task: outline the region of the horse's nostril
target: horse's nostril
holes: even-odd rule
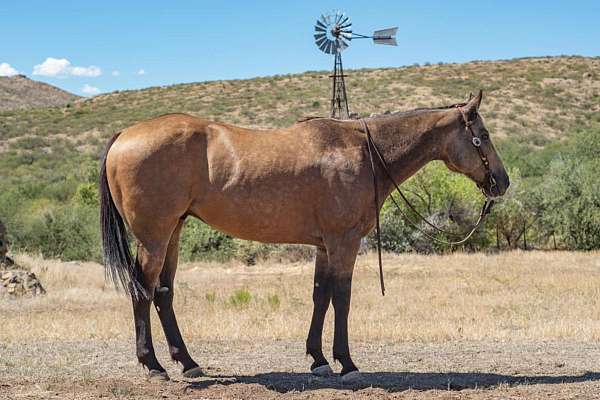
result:
[[[499,193],[500,195],[504,195],[506,192],[510,184],[509,178],[507,174],[505,173],[501,173],[499,180],[498,178],[496,179]]]

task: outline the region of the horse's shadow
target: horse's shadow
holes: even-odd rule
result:
[[[228,385],[239,383],[244,384],[259,384],[270,390],[281,393],[329,388],[334,389],[358,390],[366,388],[380,388],[388,392],[398,392],[410,389],[423,391],[432,390],[453,390],[494,388],[500,385],[541,384],[552,384],[573,383],[589,381],[600,381],[600,373],[594,372],[589,372],[579,375],[561,375],[557,376],[541,375],[533,375],[525,376],[475,372],[471,373],[453,372],[442,373],[426,372],[417,373],[407,372],[363,372],[361,382],[349,385],[340,383],[338,376],[327,378],[317,378],[307,373],[271,372],[249,376],[248,375],[216,376],[206,377],[201,380],[189,383],[188,390],[201,390],[217,384]]]

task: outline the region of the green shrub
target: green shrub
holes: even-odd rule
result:
[[[212,304],[216,302],[216,299],[217,297],[215,292],[210,292],[205,294],[205,298],[207,302]]]
[[[280,300],[278,295],[276,294],[272,295],[269,295],[267,300],[269,305],[274,308],[278,308],[280,304]]]
[[[238,290],[237,290],[230,296],[229,301],[230,304],[235,307],[240,307],[247,306],[250,302],[252,298],[252,296],[250,292],[246,289],[240,289]]]
[[[220,261],[224,261],[229,259],[234,256],[236,247],[232,238],[211,228],[199,220],[194,218],[189,218],[186,222],[180,241],[180,258],[184,261],[199,261],[203,260]]]
[[[65,260],[90,260],[101,261],[99,222],[96,208],[76,205],[68,205],[66,206],[52,206],[47,210],[33,216],[23,230],[15,233],[17,236],[14,241],[16,247],[27,251],[40,252],[44,257],[57,258]]]

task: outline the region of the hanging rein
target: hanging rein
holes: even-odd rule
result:
[[[386,176],[393,184],[396,190],[404,202],[413,213],[420,219],[436,231],[442,234],[456,236],[457,234],[446,231],[436,226],[425,218],[410,202],[400,188],[398,184],[389,170],[388,165],[373,139],[368,126],[364,119],[360,119],[363,129],[367,136],[367,146],[373,178],[374,196],[374,202],[376,218],[376,232],[378,256],[380,283],[382,295],[385,295],[385,290],[383,272],[381,249],[379,202],[378,184],[376,171],[375,160],[380,164]],[[391,200],[406,221],[413,227],[419,231],[428,238],[436,242],[447,245],[459,245],[464,243],[470,239],[490,211],[494,202],[493,198],[486,195],[486,200],[480,212],[478,219],[473,227],[465,237],[456,241],[448,241],[442,240],[426,232],[417,225],[399,205],[393,195],[390,195]],[[465,126],[465,130],[470,134],[472,138],[471,142],[476,149],[486,171],[486,177],[490,184],[490,193],[496,185],[496,181],[490,169],[489,161],[481,149],[481,138],[476,135],[472,128],[472,124],[477,120],[478,114],[473,120],[469,120],[462,107],[457,105],[456,107],[461,114]]]

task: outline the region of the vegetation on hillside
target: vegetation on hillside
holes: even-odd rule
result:
[[[558,57],[461,64],[441,64],[388,69],[351,71],[348,83],[352,108],[364,115],[374,112],[449,104],[462,100],[471,91],[483,88],[485,97],[481,111],[511,175],[512,188],[506,200],[496,206],[486,226],[466,248],[471,249],[524,246],[525,239],[530,247],[583,249],[600,248],[600,212],[598,162],[593,156],[600,153],[600,58]],[[14,247],[66,259],[100,259],[97,200],[98,161],[106,139],[121,129],[138,121],[170,112],[185,112],[211,119],[258,127],[286,126],[304,115],[326,115],[328,111],[329,81],[326,72],[308,72],[303,74],[241,80],[186,84],[107,94],[59,107],[0,112],[0,219],[6,222]],[[448,228],[462,231],[475,218],[482,200],[473,184],[462,177],[450,174],[442,165],[432,164],[408,182],[405,188],[422,212]],[[182,240],[183,259],[239,257],[251,263],[261,256],[283,248],[238,241],[210,230],[198,221],[189,222]],[[383,213],[384,244],[389,251],[445,251],[450,249],[432,245],[404,223],[394,209],[387,204]]]

